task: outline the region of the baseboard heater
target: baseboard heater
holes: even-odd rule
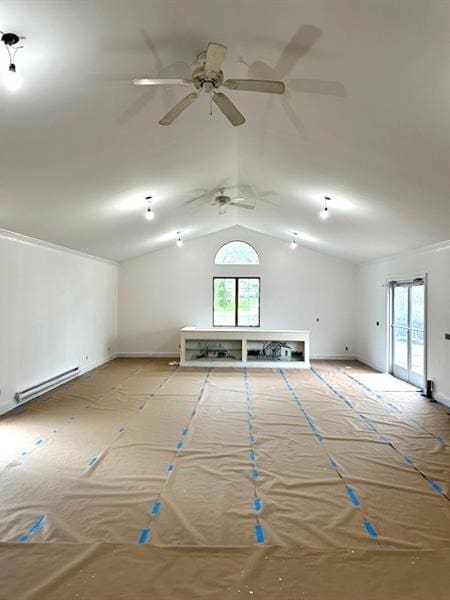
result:
[[[20,404],[35,398],[52,389],[59,386],[80,375],[80,367],[75,367],[71,369],[59,374],[40,383],[21,391],[16,392],[14,398],[16,403]]]

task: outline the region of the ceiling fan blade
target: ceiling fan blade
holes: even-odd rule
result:
[[[232,202],[228,203],[233,206],[250,210],[252,210],[256,207],[253,205],[247,204],[240,202],[236,202],[232,201]]]
[[[185,97],[168,112],[159,122],[160,125],[169,125],[186,109],[198,98],[199,94],[197,93],[191,93]]]
[[[240,126],[245,122],[245,118],[227,96],[222,93],[212,93],[212,99],[219,108],[228,119],[233,126]]]
[[[285,86],[283,82],[279,81],[246,79],[232,79],[225,81],[223,85],[229,89],[234,90],[243,91],[258,92],[276,94],[283,94],[285,90]]]
[[[133,80],[133,84],[137,86],[142,86],[165,85],[188,85],[192,83],[192,81],[187,79],[179,78],[138,78]]]
[[[221,44],[213,43],[209,43],[206,53],[205,66],[205,71],[211,70],[216,72],[220,70],[222,66],[225,56],[227,52],[227,48]]]

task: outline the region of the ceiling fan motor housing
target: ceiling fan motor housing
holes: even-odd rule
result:
[[[209,70],[205,70],[204,67],[198,67],[194,72],[192,78],[194,85],[197,89],[202,90],[202,89],[207,93],[211,93],[215,89],[216,89],[223,84],[224,79],[222,70],[216,71]]]

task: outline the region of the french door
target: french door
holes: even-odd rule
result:
[[[398,282],[391,282],[391,305],[392,309],[391,322],[391,370],[393,375],[423,389],[425,385],[425,364],[426,358],[425,335],[425,324],[426,320],[425,309],[425,287],[423,278],[410,281]]]

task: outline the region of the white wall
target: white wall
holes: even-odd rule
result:
[[[311,351],[313,356],[334,357],[354,354],[355,265],[299,246],[296,250],[291,250],[287,242],[240,227],[235,227],[194,240],[188,240],[182,248],[173,246],[121,263],[119,267],[119,303],[118,318],[119,352],[126,354],[178,354],[179,342],[179,329],[184,326],[212,327],[212,275],[250,275],[261,276],[261,328],[306,329],[311,331]],[[261,265],[240,267],[214,265],[215,253],[222,244],[239,238],[253,245],[259,254]]]
[[[107,360],[115,354],[117,303],[117,265],[0,230],[0,414],[15,406],[13,398],[15,392],[42,381],[75,366],[87,370]]]
[[[363,265],[358,269],[358,320],[357,327],[358,331],[357,354],[360,360],[382,371],[387,369],[388,318],[387,311],[387,288],[383,287],[387,281],[427,274],[428,334],[428,367],[427,378],[434,380],[436,397],[450,406],[450,343],[444,336],[446,332],[450,333],[450,241],[436,246],[386,260]],[[380,327],[376,326],[376,320],[380,321]]]

